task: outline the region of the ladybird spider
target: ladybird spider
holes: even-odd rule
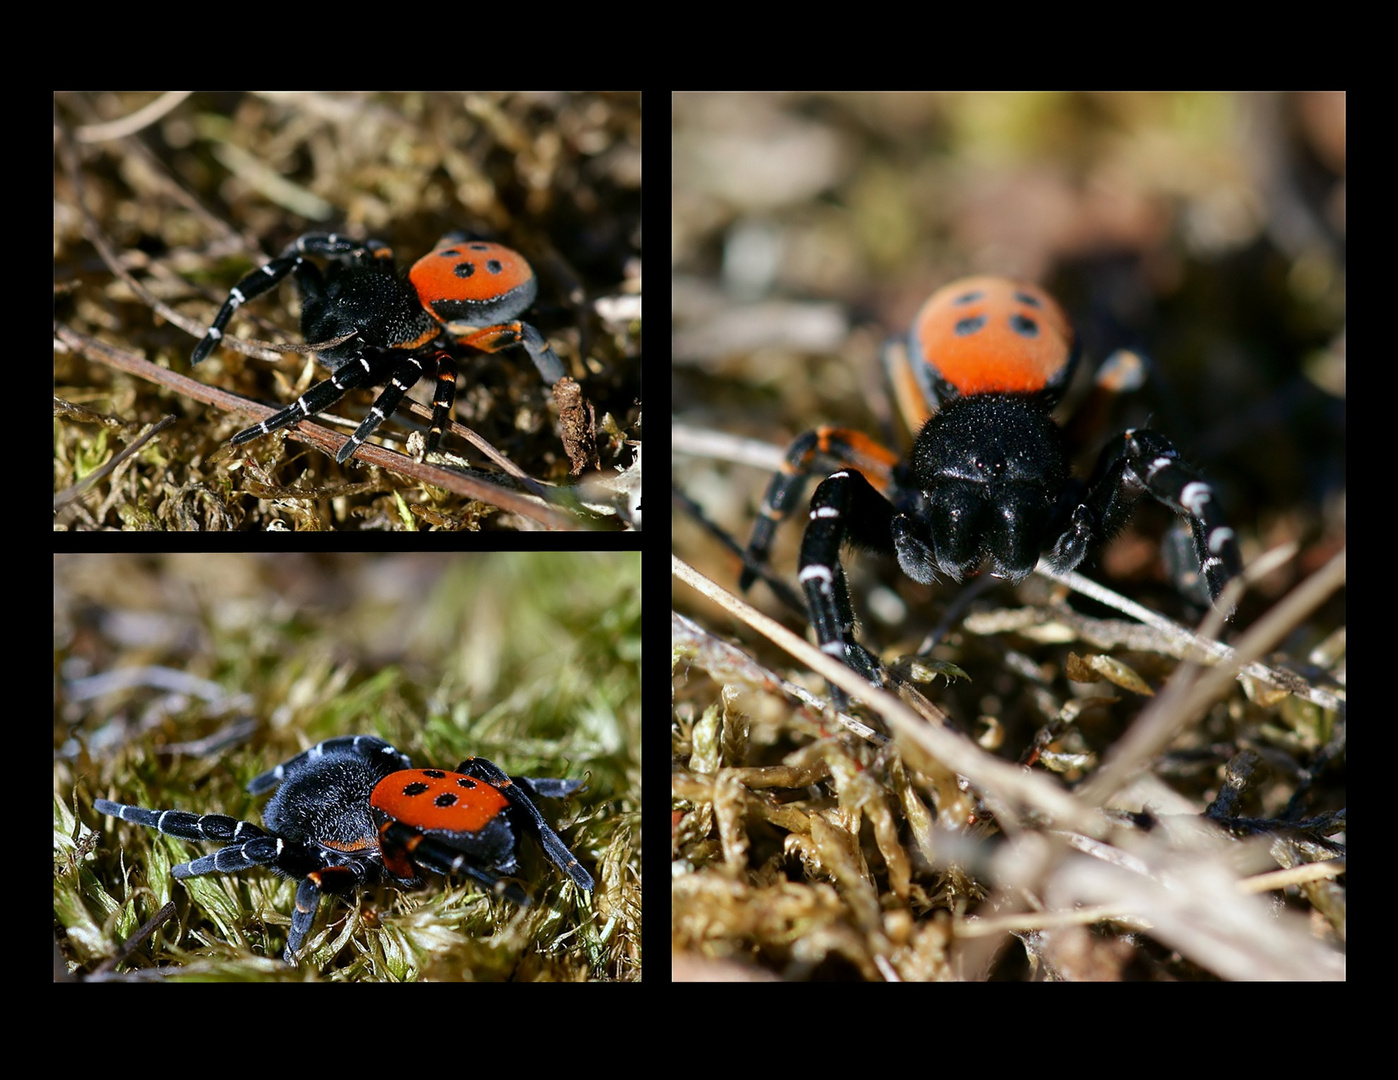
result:
[[[452,352],[444,346],[454,342],[487,353],[522,344],[546,383],[553,386],[566,376],[563,364],[535,327],[516,318],[533,304],[538,283],[526,259],[503,245],[468,240],[456,233],[443,238],[431,253],[414,263],[405,280],[398,274],[390,247],[373,239],[362,244],[336,234],[308,233],[298,238],[275,259],[238,282],[194,350],[191,363],[196,366],[212,352],[236,310],[293,275],[302,297],[301,332],[308,344],[351,336],[317,352],[332,377],[312,386],[296,402],[229,440],[236,446],[326,410],[350,389],[387,383],[362,422],[336,453],[337,463],[347,461],[375,429],[397,409],[407,391],[431,368],[436,378],[432,420],[426,442],[427,453],[437,448],[456,393],[457,366]],[[324,274],[307,256],[321,256],[329,260]]]
[[[769,486],[747,550],[741,584],[747,589],[768,553],[776,525],[791,513],[819,459],[833,459],[841,466],[816,486],[800,551],[800,581],[820,646],[878,686],[885,682],[878,659],[853,637],[855,620],[838,551],[845,542],[895,556],[905,575],[928,584],[940,573],[958,582],[987,566],[991,574],[1017,583],[1033,570],[1041,557],[1059,572],[1076,568],[1092,545],[1104,542],[1122,528],[1142,493],[1170,508],[1188,523],[1200,571],[1212,601],[1242,569],[1234,532],[1225,523],[1209,483],[1186,466],[1174,445],[1153,430],[1128,430],[1105,447],[1087,484],[1071,475],[1067,436],[1050,414],[1067,386],[1080,352],[1076,334],[1059,304],[1038,286],[988,277],[957,280],[929,297],[914,321],[906,352],[891,352],[890,379],[916,441],[906,461],[856,430],[821,427],[797,437]]]
[[[200,815],[178,810],[155,810],[96,799],[96,811],[182,839],[227,844],[216,852],[172,868],[174,878],[233,873],[259,866],[300,881],[283,959],[295,964],[323,894],[341,894],[384,877],[406,886],[421,885],[420,869],[469,876],[496,894],[525,906],[530,897],[504,876],[517,872],[518,831],[531,832],[550,858],[581,890],[590,891],[595,883],[538,810],[534,799],[566,797],[581,788],[582,781],[509,776],[485,758],[467,758],[453,771],[413,768],[411,760],[381,738],[349,735],[325,741],[254,778],[246,788],[255,795],[277,788],[262,814],[265,828],[221,814]]]

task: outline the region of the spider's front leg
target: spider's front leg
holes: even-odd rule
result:
[[[256,866],[275,866],[281,858],[284,845],[279,838],[269,835],[257,825],[222,814],[201,815],[177,810],[155,810],[97,799],[93,805],[98,812],[132,823],[156,829],[160,833],[191,841],[224,843],[229,845],[218,851],[172,868],[173,876],[180,879],[211,874],[230,874]]]
[[[197,365],[205,359],[222,339],[227,325],[234,313],[247,302],[270,291],[294,271],[304,288],[303,276],[310,264],[305,263],[304,256],[308,254],[335,256],[349,254],[362,245],[334,234],[313,233],[303,235],[291,244],[277,257],[244,278],[234,287],[214,319],[204,337],[195,347],[191,360],[191,366]]]
[[[897,461],[897,454],[854,429],[825,426],[805,432],[796,438],[787,450],[781,469],[773,475],[763,499],[744,558],[745,566],[740,578],[740,587],[745,590],[751,586],[766,563],[777,527],[790,515],[798,503],[817,464],[824,461],[833,461],[836,466],[849,466],[865,474],[872,474],[886,483]]]
[[[877,686],[885,682],[878,658],[854,639],[855,618],[849,598],[846,577],[839,560],[840,547],[846,542],[886,554],[894,554],[893,525],[896,514],[895,506],[857,470],[841,470],[824,479],[817,487],[811,499],[810,518],[801,544],[799,577],[820,647],[826,653],[836,657]]]
[[[1242,572],[1241,559],[1234,530],[1227,525],[1210,483],[1186,465],[1175,446],[1163,436],[1150,430],[1128,430],[1103,452],[1082,502],[1073,510],[1069,524],[1048,555],[1048,562],[1058,570],[1070,570],[1080,563],[1090,545],[1110,539],[1124,525],[1136,500],[1144,493],[1172,510],[1188,523],[1198,564],[1212,602],[1217,602],[1227,583]]]

